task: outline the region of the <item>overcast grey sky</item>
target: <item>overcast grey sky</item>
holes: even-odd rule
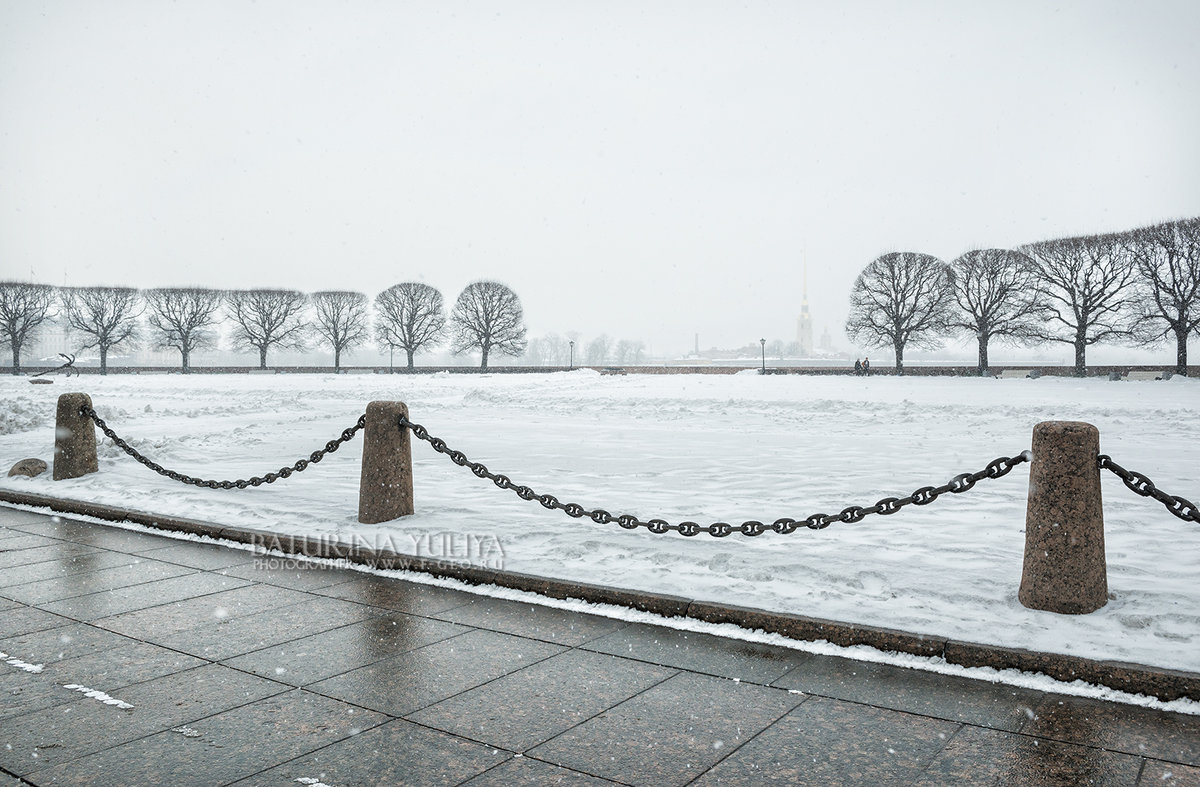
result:
[[[1055,236],[1125,228],[1200,213],[1200,2],[653,2],[364,2],[161,2],[0,0],[0,274],[54,283],[354,289],[373,294],[399,280],[420,279],[441,289],[449,304],[470,280],[495,277],[513,286],[524,302],[531,335],[571,331],[647,340],[656,353],[683,352],[698,331],[703,345],[735,346],[763,338],[794,339],[805,259],[816,333],[827,325],[841,345],[849,288],[860,269],[882,252],[912,249],[950,259],[974,246],[1008,246]]]

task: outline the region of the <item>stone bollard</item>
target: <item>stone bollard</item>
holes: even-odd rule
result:
[[[409,429],[399,426],[399,418],[408,416],[406,404],[399,402],[375,401],[367,405],[362,458],[358,522],[366,524],[380,523],[414,513],[411,456],[411,443]]]
[[[56,415],[55,450],[53,465],[53,480],[60,480],[78,477],[98,471],[98,464],[94,423],[91,419],[79,413],[83,406],[92,407],[90,396],[84,393],[64,393],[58,398]]]
[[[1019,592],[1019,601],[1028,608],[1068,614],[1085,614],[1101,608],[1108,602],[1100,475],[1097,459],[1099,452],[1099,432],[1095,426],[1083,422],[1049,421],[1037,424],[1034,428],[1026,524],[1026,538],[1023,572]]]

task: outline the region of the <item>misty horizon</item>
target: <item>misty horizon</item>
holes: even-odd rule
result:
[[[806,280],[815,336],[828,327],[835,344],[857,354],[843,333],[851,284],[863,267],[888,250],[916,251],[949,261],[973,247],[1009,248],[1050,238],[1122,230],[1200,213],[1200,154],[1190,136],[1200,117],[1193,95],[1200,55],[1190,33],[1200,26],[1200,6],[1167,0],[1146,4],[1087,2],[946,8],[942,3],[813,5],[578,4],[510,3],[496,9],[462,1],[434,7],[266,3],[165,6],[149,2],[11,4],[0,10],[0,181],[0,277],[73,285],[271,287],[375,293],[402,280],[424,281],[451,301],[470,280],[505,281],[522,299],[530,337],[566,332],[643,340],[660,356],[690,351],[699,332],[703,347],[740,347],[764,338],[793,340]]]

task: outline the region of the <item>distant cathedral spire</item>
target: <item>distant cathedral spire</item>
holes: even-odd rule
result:
[[[803,264],[803,284],[801,308],[801,313],[798,321],[797,340],[801,357],[811,357],[814,351],[812,318],[809,309],[807,294],[807,260]]]

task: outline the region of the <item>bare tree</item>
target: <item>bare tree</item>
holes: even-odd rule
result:
[[[376,335],[380,345],[403,349],[407,355],[407,369],[413,370],[415,353],[437,346],[446,338],[446,321],[443,296],[436,288],[417,282],[404,282],[386,289],[375,297],[376,319]]]
[[[612,347],[612,339],[606,334],[601,334],[587,343],[585,354],[585,363],[589,365],[602,365],[608,361]]]
[[[181,352],[181,369],[183,373],[190,373],[190,355],[198,349],[214,346],[216,333],[210,329],[217,322],[219,310],[225,293],[217,289],[193,288],[168,288],[146,290],[144,294],[150,313],[148,322],[156,335],[156,345],[161,348],[173,348]]]
[[[1176,373],[1187,376],[1187,343],[1190,333],[1200,333],[1200,217],[1143,228],[1124,235],[1124,241],[1134,260],[1141,282],[1141,292],[1136,311],[1136,330],[1144,341],[1156,343],[1168,337],[1174,338],[1176,345]]]
[[[487,369],[489,355],[494,352],[517,357],[526,349],[526,329],[523,322],[523,310],[517,295],[507,286],[495,281],[478,281],[469,285],[459,294],[451,316],[453,327],[452,352],[459,354],[478,349],[481,353],[481,369]]]
[[[894,348],[896,373],[903,374],[903,354],[907,346],[935,349],[941,346],[939,338],[947,329],[950,302],[948,265],[933,256],[909,252],[895,252],[880,256],[861,272],[854,283],[850,298],[850,311],[845,327],[849,338],[862,345]]]
[[[107,374],[107,355],[112,350],[130,346],[137,341],[138,321],[144,307],[139,301],[138,289],[122,287],[78,287],[59,290],[64,314],[68,329],[88,337],[79,349],[97,348],[99,352],[101,374]]]
[[[226,292],[225,302],[228,313],[235,323],[233,337],[235,345],[255,349],[259,352],[260,368],[265,370],[268,350],[274,347],[280,349],[303,349],[306,343],[308,327],[303,320],[303,313],[308,300],[303,293],[290,290],[258,289]]]
[[[549,365],[546,359],[551,351],[546,344],[545,337],[536,337],[529,340],[527,346],[523,359],[525,365],[537,367],[545,366]]]
[[[34,338],[38,329],[48,317],[54,300],[54,290],[49,285],[10,281],[0,283],[0,329],[9,341],[12,353],[12,375],[20,374],[21,349]]]
[[[571,351],[568,338],[556,333],[552,333],[530,340],[526,352],[527,361],[532,365],[541,366],[568,366],[571,359]]]
[[[612,353],[614,362],[623,365],[635,365],[641,363],[645,348],[644,343],[639,340],[621,339],[616,344]]]
[[[315,313],[314,330],[334,349],[334,370],[340,370],[340,360],[342,352],[361,345],[367,338],[367,298],[363,293],[346,291],[323,291],[312,294],[311,299]]]
[[[1131,313],[1137,297],[1135,282],[1137,267],[1117,235],[1099,235],[1054,240],[1027,245],[1021,248],[1033,261],[1034,286],[1040,315],[1032,334],[1038,339],[1073,345],[1075,352],[1075,375],[1082,377],[1086,375],[1086,348],[1097,342],[1128,339],[1132,336]]]
[[[1015,341],[1028,341],[1032,332],[1032,322],[1038,310],[1033,279],[1032,261],[1024,253],[1003,249],[971,250],[950,263],[950,289],[956,308],[951,310],[949,327],[971,334],[978,340],[978,372],[980,376],[987,375],[989,366],[988,353],[990,339],[1001,337]]]

